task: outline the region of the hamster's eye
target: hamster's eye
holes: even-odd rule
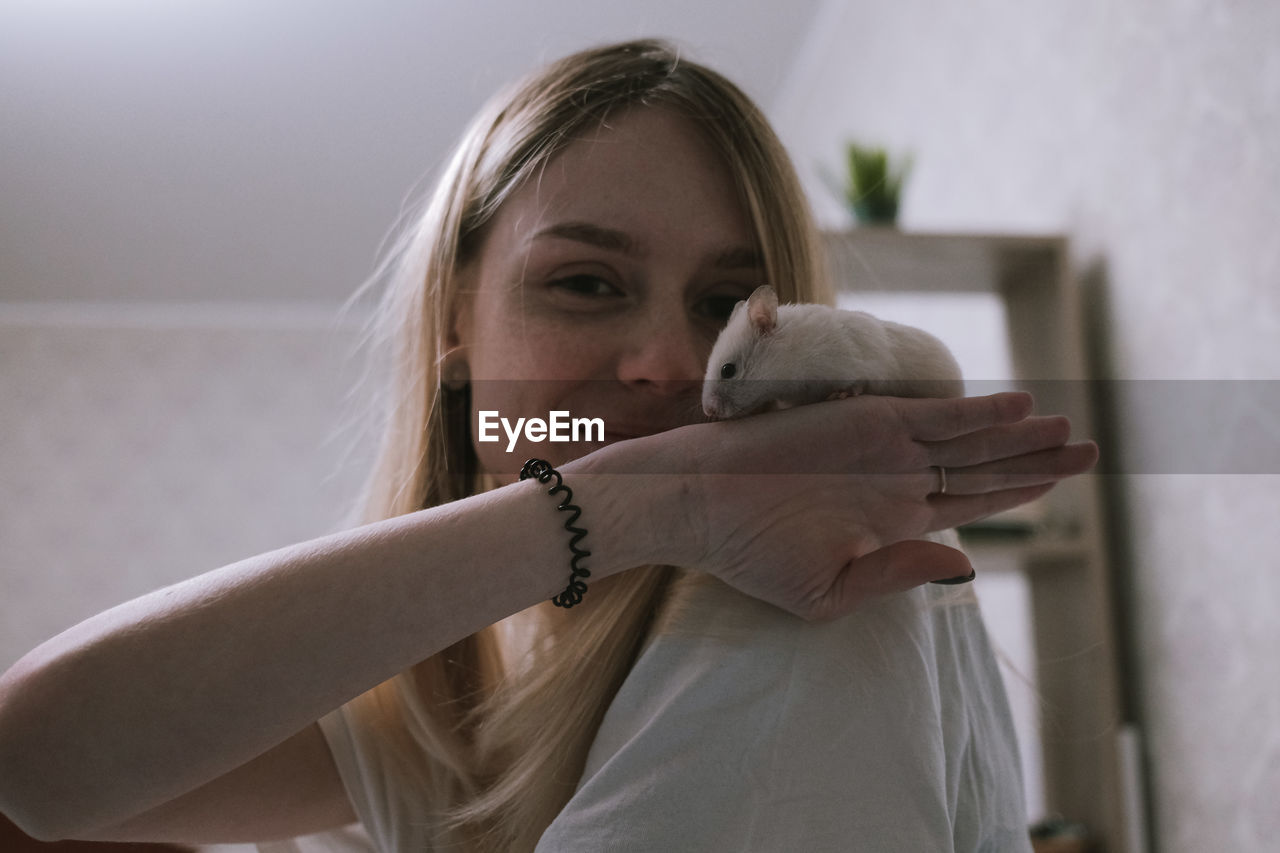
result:
[[[733,363],[725,363],[720,370],[721,379],[730,379],[736,374],[736,365]]]

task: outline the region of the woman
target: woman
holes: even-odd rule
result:
[[[1094,462],[1093,445],[1069,445],[1063,418],[1032,418],[1022,394],[963,400],[849,399],[726,423],[699,423],[696,393],[711,343],[733,304],[766,280],[787,300],[828,301],[815,234],[786,156],[759,113],[733,85],[657,43],[637,42],[568,56],[495,99],[475,121],[393,264],[381,314],[395,372],[386,438],[366,497],[366,526],[258,556],[138,599],[72,628],[29,654],[0,680],[0,809],[37,835],[200,842],[273,840],[363,821],[383,849],[529,850],[574,795],[597,729],[642,649],[711,591],[731,587],[809,620],[831,620],[878,596],[969,573],[964,555],[918,537],[1031,500]],[[548,607],[568,578],[567,534],[545,485],[515,481],[522,462],[533,455],[556,465],[582,512],[591,578],[579,607]],[[603,442],[479,442],[478,414],[492,411],[511,422],[555,411],[604,420]],[[939,496],[935,465],[947,468],[949,489]]]

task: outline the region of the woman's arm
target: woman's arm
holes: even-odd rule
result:
[[[101,828],[83,836],[83,840],[198,844],[251,843],[283,839],[335,829],[357,822],[357,818],[319,724],[313,723],[260,756],[198,788],[114,826]]]
[[[479,496],[263,554],[141,597],[83,622],[30,652],[0,679],[0,810],[41,838],[83,835],[114,827],[242,767],[352,697],[481,628],[560,592],[567,579],[567,536],[545,486],[525,481]],[[616,444],[559,467],[583,511],[593,580],[645,563],[669,563],[707,570],[748,593],[808,618],[828,618],[848,611],[870,596],[957,574],[968,568],[959,552],[905,540],[1022,502],[1091,464],[1097,449],[1068,446],[1062,420],[1027,418],[1031,401],[1022,394],[960,400],[850,399],[721,424],[703,424]],[[927,499],[933,463],[953,468],[958,494]],[[923,571],[913,553],[928,548],[934,561]]]
[[[568,577],[566,537],[556,518],[555,501],[535,482],[523,482],[486,494],[252,557],[118,606],[65,631],[20,659],[0,680],[0,810],[39,838],[85,835],[122,822],[238,768],[356,695],[481,628],[561,591]],[[645,561],[646,535],[604,479],[572,476],[565,465],[566,478],[589,513],[593,575],[603,576]],[[651,483],[649,496],[658,499],[661,483]]]

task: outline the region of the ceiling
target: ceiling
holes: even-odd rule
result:
[[[345,297],[371,272],[379,247],[406,201],[415,198],[479,104],[501,84],[548,59],[593,44],[636,36],[664,35],[739,82],[767,111],[783,85],[823,0],[611,3],[567,0],[533,3],[509,0],[337,3],[259,0],[8,0],[0,9],[0,302],[336,301]]]

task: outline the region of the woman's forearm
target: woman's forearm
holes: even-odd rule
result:
[[[273,746],[341,703],[458,640],[562,590],[569,575],[567,537],[546,487],[527,481],[480,496],[259,555],[136,599],[83,622],[33,650],[0,679],[0,810],[35,826],[52,819],[69,822],[50,829],[72,831],[121,820],[225,773]],[[630,484],[589,476],[590,462],[562,468],[586,513],[593,580],[645,560],[646,534],[627,505]]]

